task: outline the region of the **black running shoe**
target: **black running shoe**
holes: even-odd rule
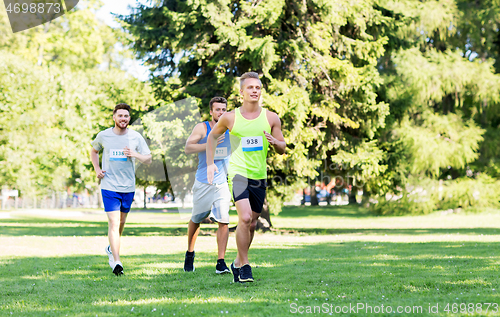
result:
[[[243,265],[240,269],[240,272],[239,281],[243,283],[246,282],[253,282],[254,280],[252,274],[251,268],[249,264],[245,264],[247,265]]]
[[[231,273],[225,262],[223,259],[217,261],[216,269],[216,273],[219,274]]]
[[[236,268],[234,265],[234,261],[231,265],[231,270],[233,274],[235,284],[239,282],[240,268]]]
[[[185,256],[184,269],[185,272],[193,272],[195,271],[194,264],[195,252],[189,252],[187,251]]]
[[[113,270],[113,273],[117,276],[119,276],[124,274],[123,272],[123,268],[121,264],[116,264]]]

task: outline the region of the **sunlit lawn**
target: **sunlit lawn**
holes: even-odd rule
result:
[[[466,312],[484,315],[489,302],[488,315],[500,315],[499,274],[500,211],[492,210],[477,214],[436,214],[416,217],[374,217],[363,209],[347,207],[286,207],[278,217],[273,217],[274,232],[256,234],[250,255],[256,281],[252,284],[232,284],[232,275],[216,276],[215,271],[216,252],[215,225],[202,225],[202,235],[198,238],[194,274],[182,271],[186,240],[186,224],[190,216],[168,213],[134,212],[130,214],[122,246],[122,259],[125,269],[124,277],[113,276],[103,249],[107,245],[105,216],[101,211],[69,212],[36,216],[32,212],[0,212],[0,316],[15,316],[152,316],[205,316],[222,315],[245,316],[283,316],[316,311],[319,315],[371,315],[368,306],[375,312],[391,308],[393,312],[379,315],[395,316],[398,306],[419,316],[445,315],[446,303],[450,312]],[[229,265],[236,253],[235,240],[231,233],[226,259]],[[438,314],[429,311],[429,307],[438,308]],[[235,224],[237,219],[233,212],[230,220]]]

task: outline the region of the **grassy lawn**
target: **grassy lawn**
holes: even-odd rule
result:
[[[362,209],[351,207],[285,207],[281,215],[272,218],[275,231],[256,234],[250,253],[255,284],[232,284],[232,275],[215,275],[216,248],[215,235],[216,225],[202,225],[202,233],[197,242],[194,274],[182,271],[186,244],[186,226],[189,216],[170,213],[135,212],[130,214],[122,243],[122,259],[125,269],[125,276],[113,276],[103,249],[107,244],[105,215],[101,211],[59,212],[53,215],[42,214],[36,218],[32,212],[0,212],[0,316],[281,316],[303,314],[358,316],[365,315],[393,316],[500,315],[500,247],[500,211],[492,210],[474,214],[436,214],[414,217],[374,217]],[[226,259],[229,265],[236,253],[234,233],[230,237]],[[236,215],[232,212],[231,221],[236,224]]]

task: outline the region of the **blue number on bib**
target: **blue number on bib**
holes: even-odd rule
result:
[[[226,147],[217,147],[215,153],[214,160],[220,160],[225,159],[228,155],[228,148]]]
[[[112,161],[127,161],[127,157],[124,153],[122,149],[110,149],[110,153],[109,160]]]

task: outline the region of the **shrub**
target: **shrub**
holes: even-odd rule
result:
[[[461,208],[475,210],[492,207],[500,207],[499,199],[500,187],[500,182],[493,179],[486,175],[480,175],[475,178],[460,178],[448,181],[427,179],[418,181],[414,181],[412,185],[408,185],[399,195],[387,195],[376,198],[376,202],[369,207],[372,213],[379,215],[388,215],[427,214],[439,210],[444,210]]]

